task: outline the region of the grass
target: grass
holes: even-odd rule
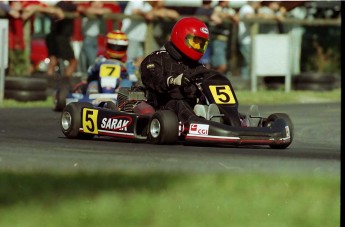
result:
[[[32,173],[21,174],[10,172],[0,173],[0,226],[67,226],[75,227],[82,226],[145,226],[156,227],[173,226],[256,226],[275,227],[302,226],[306,227],[323,226],[340,226],[340,177],[330,176],[325,177],[317,176],[301,176],[250,174],[241,173],[201,175],[197,174],[151,173],[130,173],[66,174]]]
[[[254,93],[250,91],[236,91],[236,95],[240,104],[241,105],[258,104],[285,104],[298,103],[321,102],[341,102],[341,89],[335,89],[330,91],[292,91],[288,93],[278,90],[259,90],[258,92]],[[52,97],[49,96],[45,101],[24,102],[20,102],[13,100],[9,100],[5,99],[1,104],[0,102],[0,108],[17,108],[44,107],[53,108],[53,102]]]
[[[284,104],[299,103],[322,102],[341,102],[341,89],[333,89],[335,90],[327,91],[292,91],[288,93],[283,91],[269,90],[261,90],[256,93],[253,93],[249,91],[242,91],[236,92],[236,94],[240,104]]]

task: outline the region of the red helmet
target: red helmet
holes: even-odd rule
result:
[[[109,32],[106,37],[107,38],[106,43],[106,51],[108,55],[110,58],[121,59],[126,55],[126,53],[128,45],[128,39],[125,33],[122,32],[118,30],[114,30],[114,31]]]
[[[186,17],[178,21],[174,26],[172,30],[170,39],[173,44],[177,48],[183,53],[190,58],[194,60],[198,60],[202,57],[206,50],[208,44],[209,38],[209,32],[207,27],[204,22],[196,18],[192,17]]]

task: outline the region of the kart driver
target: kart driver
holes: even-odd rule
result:
[[[119,79],[117,78],[115,86],[116,90],[120,87],[132,87],[132,82],[128,79],[129,77],[128,73],[126,69],[126,65],[125,61],[128,44],[128,40],[126,34],[118,30],[115,30],[108,33],[106,37],[106,52],[107,56],[100,56],[95,60],[95,64],[91,66],[88,70],[88,76],[87,81],[88,85],[87,89],[87,93],[100,93],[101,86],[100,81],[100,76],[117,76],[116,74],[120,73]],[[103,70],[102,66],[107,66],[107,70]]]
[[[207,26],[199,19],[192,17],[186,17],[179,20],[174,26],[171,33],[170,40],[164,44],[164,50],[155,51],[146,57],[143,61],[140,66],[142,82],[145,87],[149,92],[148,101],[155,109],[166,109],[174,111],[181,122],[187,122],[192,117],[196,117],[193,108],[195,106],[200,95],[195,85],[190,83],[189,79],[191,75],[210,70],[203,66],[199,61],[205,52],[209,39],[209,32]]]

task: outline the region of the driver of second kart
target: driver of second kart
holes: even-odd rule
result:
[[[100,56],[95,59],[95,64],[89,67],[88,72],[87,85],[87,94],[100,93],[102,90],[101,77],[106,76],[118,78],[115,80],[111,80],[111,83],[109,89],[107,89],[107,93],[116,91],[121,87],[131,87],[133,84],[133,82],[129,80],[129,75],[127,70],[125,61],[126,59],[126,53],[128,45],[128,40],[126,34],[118,30],[115,30],[108,33],[106,37],[106,52],[107,56]]]
[[[201,95],[194,84],[190,83],[190,79],[192,75],[202,72],[209,71],[203,64],[199,63],[199,61],[205,52],[209,41],[209,31],[206,25],[199,19],[192,17],[187,17],[179,20],[174,26],[171,33],[170,40],[165,43],[162,50],[155,51],[146,57],[140,65],[142,83],[149,92],[148,99],[149,103],[156,109],[165,109],[174,111],[180,121],[184,123],[196,116],[192,108],[197,104],[197,100]]]

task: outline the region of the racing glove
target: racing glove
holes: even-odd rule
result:
[[[180,85],[184,86],[188,85],[190,82],[190,80],[182,73],[180,74],[179,75],[175,77],[171,76],[167,78],[167,83],[168,87],[171,86],[182,86]]]

